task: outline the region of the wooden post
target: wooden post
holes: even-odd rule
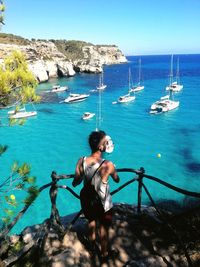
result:
[[[144,168],[142,166],[139,171],[140,171],[138,175],[138,202],[137,211],[139,215],[141,213],[141,209],[142,195],[142,189],[143,175],[145,172]]]
[[[52,185],[49,192],[52,206],[51,207],[50,223],[57,227],[61,228],[61,230],[63,230],[62,223],[61,225],[59,213],[56,206],[57,193],[58,189],[57,186],[57,182],[56,173],[54,172],[53,171],[51,175],[52,181]]]

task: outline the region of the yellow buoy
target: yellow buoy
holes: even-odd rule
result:
[[[158,158],[161,158],[161,154],[159,152],[157,155]]]
[[[10,197],[11,200],[15,200],[15,195],[13,194],[11,194]]]

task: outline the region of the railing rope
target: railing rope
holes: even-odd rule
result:
[[[120,191],[125,187],[130,184],[133,183],[133,182],[138,180],[138,178],[134,178],[129,181],[125,183],[121,186],[111,192],[111,195],[113,195]]]
[[[73,191],[70,187],[63,185],[57,185],[57,188],[60,188],[68,190],[72,195],[78,199],[80,199],[80,196]]]
[[[145,175],[143,175],[144,177],[159,183],[179,193],[189,196],[193,197],[200,198],[200,193],[190,191],[186,190],[180,188],[170,184],[160,179],[153,176],[143,174]]]
[[[154,181],[167,187],[179,193],[189,196],[193,197],[200,198],[200,193],[188,191],[172,185],[158,178],[148,175],[146,175],[144,170],[145,169],[141,168],[138,170],[130,168],[122,168],[116,170],[120,173],[121,172],[135,173],[137,176],[137,178],[134,178],[124,184],[115,190],[111,192],[111,195],[113,195],[121,190],[128,185],[137,180],[138,180],[138,207],[137,209],[139,214],[141,212],[142,194],[142,185],[144,189],[145,187],[143,182],[145,177],[146,178],[153,181]],[[76,176],[73,174],[65,175],[57,175],[55,171],[53,171],[51,175],[52,180],[53,181],[49,183],[44,185],[39,188],[39,192],[41,192],[45,189],[49,187],[51,187],[49,192],[52,206],[51,209],[51,214],[50,218],[58,225],[60,225],[60,218],[59,213],[56,207],[56,200],[57,196],[58,188],[62,188],[68,190],[72,195],[78,199],[80,198],[78,194],[75,192],[69,187],[65,185],[58,185],[57,182],[62,179],[68,179],[73,178]],[[10,224],[7,225],[0,233],[0,240],[4,238],[23,215],[32,203],[28,203],[30,204],[24,206],[24,207],[17,215]],[[81,210],[77,215],[72,222],[77,220],[81,213]],[[151,200],[153,200],[152,197]]]

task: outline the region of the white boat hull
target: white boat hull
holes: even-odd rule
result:
[[[167,112],[177,108],[179,106],[180,102],[178,101],[173,101],[169,99],[165,99],[167,100],[161,100],[156,102],[151,105],[150,112],[151,114],[155,114]]]
[[[56,86],[52,88],[51,92],[63,92],[69,89],[68,88],[67,86]]]
[[[18,113],[21,112],[25,112],[26,111],[25,108],[23,108],[21,109],[17,110],[19,111],[14,110],[8,111],[8,114],[11,115],[16,114],[18,112]]]
[[[138,92],[144,90],[144,86],[139,86],[135,87],[131,89],[130,88],[130,92]]]
[[[95,113],[91,113],[87,112],[88,113],[84,113],[82,117],[83,120],[89,120],[95,116]]]
[[[131,102],[135,100],[135,96],[125,95],[126,96],[122,96],[118,99],[118,103],[126,103]]]
[[[103,90],[108,86],[106,85],[100,85],[102,86],[98,86],[97,89],[98,90]]]
[[[81,102],[85,100],[89,97],[89,94],[70,94],[69,97],[68,97],[62,102],[67,103],[72,103]]]
[[[175,82],[176,83],[173,83],[169,86],[166,87],[166,90],[169,91],[170,90],[174,92],[179,92],[183,89],[183,85],[180,85]]]
[[[14,119],[28,118],[29,117],[35,116],[37,115],[37,111],[26,111],[22,112],[16,112],[15,114],[11,114],[10,113],[9,118]]]

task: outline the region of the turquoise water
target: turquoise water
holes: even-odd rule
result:
[[[151,104],[165,94],[165,88],[168,84],[170,63],[170,56],[142,56],[142,77],[145,87],[144,91],[137,93],[135,102],[123,105],[117,104],[112,104],[119,96],[127,93],[128,87],[128,70],[130,66],[134,81],[137,77],[137,67],[138,57],[128,57],[130,63],[105,66],[104,71],[104,82],[108,85],[102,96],[102,117],[101,128],[111,136],[115,144],[115,149],[113,153],[105,156],[116,164],[117,168],[136,168],[144,167],[147,174],[155,176],[175,185],[193,191],[199,191],[200,185],[200,74],[200,55],[179,55],[181,82],[184,86],[182,92],[175,94],[174,98],[180,101],[179,108],[168,113],[157,115],[149,115],[149,109]],[[36,106],[38,117],[28,119],[24,126],[0,127],[0,144],[5,144],[9,146],[8,152],[1,157],[1,164],[0,177],[4,177],[10,173],[10,166],[15,159],[21,163],[26,162],[31,163],[32,175],[37,176],[37,182],[39,186],[49,182],[52,170],[56,170],[58,174],[70,174],[74,172],[77,159],[89,153],[87,138],[90,132],[96,129],[96,117],[89,121],[82,121],[81,117],[84,111],[97,112],[98,92],[91,92],[89,97],[86,101],[69,105],[60,102],[66,96],[62,93],[57,96],[53,95],[49,103],[41,103]],[[74,77],[68,78],[53,79],[46,83],[40,84],[37,89],[39,93],[47,91],[55,84],[68,85],[72,92],[88,92],[98,85],[99,74],[79,74]],[[44,190],[27,212],[15,227],[13,231],[19,231],[28,225],[42,222],[50,213],[50,204],[48,190]],[[79,210],[79,202],[66,191],[59,190],[57,202],[60,214],[65,215]],[[166,199],[178,200],[182,203],[187,200],[182,196],[154,183],[146,181],[146,184],[155,200]],[[124,189],[113,197],[113,200],[135,204],[137,196],[137,188],[136,183]],[[120,174],[121,184],[133,177],[129,174]],[[61,183],[71,186],[71,180],[66,180]],[[118,185],[111,182],[111,186],[114,190]],[[143,203],[147,203],[147,198],[144,193]],[[80,186],[74,190],[79,193]],[[177,55],[173,57],[175,63]],[[159,152],[161,157],[156,157]]]

